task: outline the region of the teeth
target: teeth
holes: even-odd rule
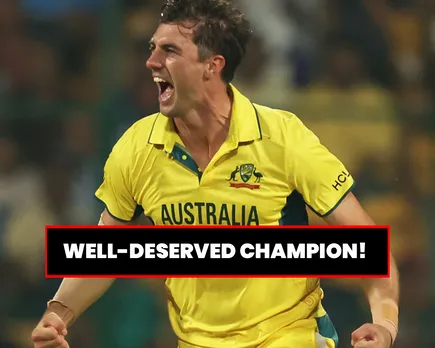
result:
[[[161,78],[157,77],[154,77],[154,82],[159,83],[165,83],[166,81]]]

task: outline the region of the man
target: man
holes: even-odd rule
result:
[[[162,11],[161,22],[150,42],[151,54],[147,64],[158,86],[160,113],[144,118],[131,127],[116,144],[106,163],[104,180],[96,194],[108,208],[101,214],[100,225],[118,225],[134,223],[136,217],[146,215],[156,224],[190,224],[295,225],[308,224],[306,204],[333,225],[368,225],[373,223],[350,192],[354,181],[342,164],[321,145],[316,137],[292,114],[253,104],[230,83],[243,56],[250,34],[249,24],[242,14],[226,0],[168,0]],[[179,339],[179,348],[196,347],[295,347],[308,348],[337,346],[337,334],[320,302],[323,296],[318,280],[300,279],[168,279],[166,283],[169,295],[168,308],[172,326]],[[66,340],[67,327],[109,288],[114,279],[65,279],[32,335],[35,348],[68,347]],[[393,261],[391,278],[363,280],[373,315],[373,323],[364,325],[353,333],[352,340],[355,347],[389,348],[397,335],[398,275]]]

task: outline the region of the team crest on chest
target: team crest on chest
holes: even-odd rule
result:
[[[252,190],[255,189],[259,189],[261,180],[263,178],[263,174],[257,170],[254,164],[243,164],[236,167],[230,174],[230,178],[226,180],[230,182],[230,187],[237,188],[247,188]]]

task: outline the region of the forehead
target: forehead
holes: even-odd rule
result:
[[[188,23],[180,23],[182,24],[174,23],[161,23],[158,27],[151,40],[154,43],[158,45],[161,44],[165,44],[170,42],[175,43],[181,45],[189,44],[193,44],[192,40],[194,31],[194,27]]]

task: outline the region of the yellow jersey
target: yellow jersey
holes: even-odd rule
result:
[[[104,168],[104,180],[95,195],[105,203],[108,212],[116,219],[127,222],[144,213],[157,225],[308,225],[307,206],[320,216],[328,216],[354,186],[354,180],[342,163],[323,146],[318,139],[294,114],[253,103],[231,85],[233,96],[232,115],[228,137],[204,171],[200,171],[178,136],[171,119],[159,113],[141,119],[128,129],[113,148]],[[303,347],[317,347],[316,338],[319,333],[325,340],[325,347],[335,347],[337,343],[336,332],[321,304],[323,294],[318,279],[175,279],[166,280],[169,296],[169,312],[172,326],[180,341],[180,347],[256,347],[273,339],[290,328],[305,327],[308,341]]]

